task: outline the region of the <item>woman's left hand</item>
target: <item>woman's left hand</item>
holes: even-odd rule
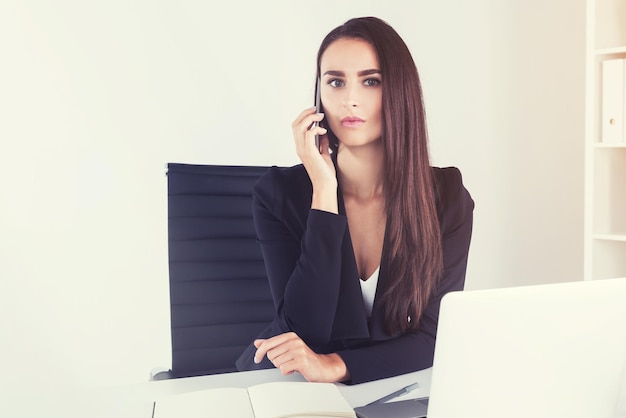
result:
[[[255,340],[254,344],[257,349],[255,356],[255,362],[260,362],[265,355],[285,376],[297,372],[303,375],[306,380],[313,382],[337,382],[347,380],[349,376],[346,365],[338,354],[334,353],[328,354],[318,354],[311,350],[297,334],[289,332],[266,339]]]

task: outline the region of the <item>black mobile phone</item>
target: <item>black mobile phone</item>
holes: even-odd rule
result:
[[[316,112],[319,113],[321,112],[321,92],[320,94],[321,86],[321,82],[320,78],[318,78],[316,84],[316,95],[315,102]],[[315,135],[315,143],[318,149],[319,149],[319,135]],[[315,122],[313,126],[319,126],[319,122]]]

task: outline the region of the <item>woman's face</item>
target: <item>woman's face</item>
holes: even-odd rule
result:
[[[339,140],[341,146],[356,147],[379,142],[382,134],[382,82],[377,54],[372,46],[367,42],[361,39],[351,39],[343,38],[335,41],[327,47],[321,58],[320,66],[321,78],[321,98],[325,115],[325,121]]]

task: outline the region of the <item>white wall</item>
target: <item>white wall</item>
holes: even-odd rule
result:
[[[407,41],[419,66],[425,92],[434,164],[459,166],[476,202],[475,225],[468,276],[468,288],[484,288],[582,279],[584,0],[553,0],[341,1],[232,1],[227,2],[144,0],[71,1],[4,0],[0,5],[0,323],[2,371],[0,394],[52,383],[58,388],[145,381],[151,368],[170,365],[166,224],[166,163],[286,165],[298,163],[291,142],[290,121],[311,102],[315,53],[324,34],[351,16],[376,15],[388,20]]]

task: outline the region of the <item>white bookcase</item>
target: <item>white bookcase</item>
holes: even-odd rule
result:
[[[620,142],[602,142],[602,61],[613,59],[626,58],[626,0],[587,0],[586,103],[585,162],[585,188],[584,279],[588,280],[626,277],[626,137]]]

